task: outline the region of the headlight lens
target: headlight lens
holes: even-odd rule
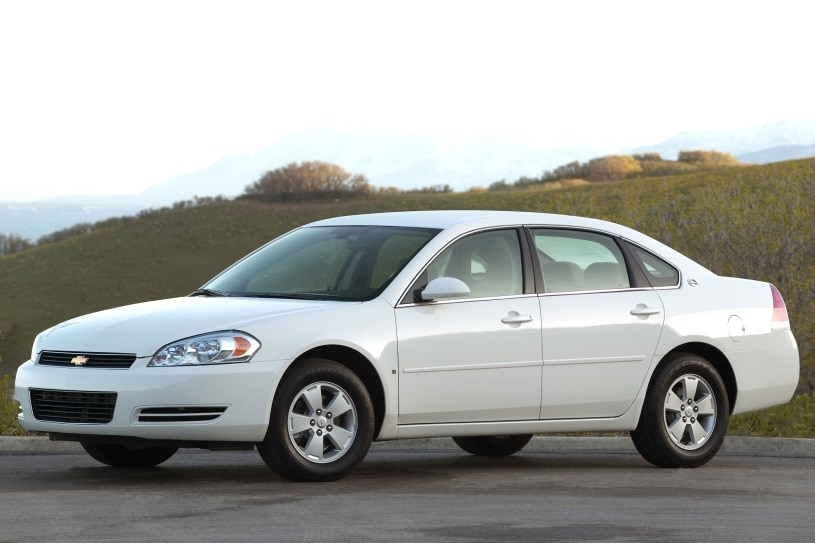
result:
[[[43,331],[36,336],[33,343],[30,358],[31,362],[36,362],[38,354],[42,349],[42,344],[45,338],[50,332],[53,329],[49,328],[49,329]]]
[[[148,367],[167,367],[197,365],[210,365],[248,362],[261,346],[260,342],[250,335],[240,332],[219,332],[180,340],[167,345],[158,351],[148,363]]]

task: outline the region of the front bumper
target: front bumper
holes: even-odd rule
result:
[[[21,406],[19,421],[26,431],[95,436],[121,436],[154,440],[256,442],[263,440],[267,429],[273,396],[282,374],[283,362],[256,361],[234,364],[164,368],[146,367],[147,360],[140,359],[129,369],[62,368],[37,365],[29,361],[19,367],[15,383],[15,397]],[[116,398],[109,422],[88,422],[86,399],[89,393],[102,393],[107,398]],[[32,388],[38,398],[36,407],[32,402]],[[43,409],[43,402],[48,403],[48,409]]]

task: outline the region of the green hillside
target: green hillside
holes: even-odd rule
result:
[[[811,393],[815,383],[815,362],[813,358],[815,310],[815,159],[760,166],[740,166],[662,177],[649,177],[606,183],[591,183],[553,191],[533,185],[527,188],[438,194],[377,194],[347,200],[284,205],[241,200],[152,212],[127,224],[116,225],[0,258],[0,329],[4,337],[0,374],[13,376],[17,366],[28,358],[31,342],[39,331],[65,319],[93,311],[130,303],[187,294],[236,259],[280,233],[305,222],[336,215],[399,210],[460,208],[521,210],[583,215],[607,219],[636,228],[678,249],[719,274],[765,280],[775,283],[785,297],[802,354],[802,390]]]

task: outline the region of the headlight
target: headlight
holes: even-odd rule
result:
[[[46,336],[51,332],[52,328],[43,331],[36,336],[33,343],[30,358],[31,362],[36,362],[38,354],[42,349],[42,344]]]
[[[248,362],[260,347],[260,342],[250,335],[239,332],[219,332],[180,340],[167,345],[160,349],[152,358],[147,367],[163,367],[197,365],[209,365]]]

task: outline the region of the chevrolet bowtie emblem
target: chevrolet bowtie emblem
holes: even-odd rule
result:
[[[89,358],[84,356],[79,355],[71,359],[70,363],[76,366],[84,366],[89,360]]]

